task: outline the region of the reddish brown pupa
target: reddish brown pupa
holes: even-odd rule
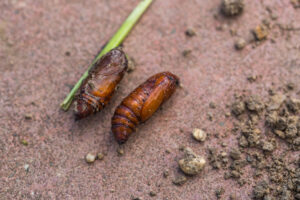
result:
[[[175,91],[176,87],[179,83],[179,78],[173,74],[169,72],[163,72],[155,75],[151,77],[145,82],[134,90],[130,95],[126,97],[116,109],[114,115],[112,119],[112,131],[118,143],[122,144],[127,141],[129,137],[135,130],[136,126],[140,123],[144,122],[152,116],[155,112]]]
[[[81,119],[101,110],[107,105],[111,98],[116,88],[117,84],[121,81],[128,66],[128,62],[125,53],[119,48],[117,48],[112,50],[103,56],[93,67],[89,72],[87,79],[83,83],[80,88],[80,93],[76,96],[75,107],[75,120]]]

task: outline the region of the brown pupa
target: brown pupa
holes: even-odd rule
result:
[[[91,69],[88,76],[83,83],[80,88],[80,93],[76,96],[75,107],[75,119],[78,120],[86,117],[90,115],[103,109],[107,105],[111,98],[118,84],[122,79],[127,69],[128,65],[128,61],[124,52],[119,48],[117,48],[112,50],[103,56]]]
[[[121,144],[127,141],[129,137],[135,130],[136,126],[140,123],[144,122],[151,117],[160,106],[175,92],[176,88],[179,84],[179,78],[175,75],[169,72],[163,72],[155,75],[151,77],[127,96],[116,109],[114,115],[112,119],[112,131],[118,143]]]

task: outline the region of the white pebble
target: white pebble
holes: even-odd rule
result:
[[[24,166],[25,171],[29,171],[29,166],[30,165],[26,164]]]
[[[96,157],[97,156],[91,153],[88,153],[85,157],[86,162],[89,163],[93,163],[95,161]]]
[[[192,133],[193,136],[195,140],[199,141],[200,142],[204,142],[206,140],[207,134],[206,132],[200,129],[195,128]]]

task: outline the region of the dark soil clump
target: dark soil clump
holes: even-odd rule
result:
[[[244,8],[245,5],[243,0],[223,0],[221,7],[221,9],[222,13],[226,16],[235,16],[241,14],[243,12]]]
[[[242,169],[249,164],[254,169],[253,178],[257,181],[253,188],[252,198],[264,200],[271,199],[298,199],[300,196],[299,176],[300,178],[300,156],[297,161],[291,161],[285,154],[290,151],[299,151],[300,137],[300,122],[299,118],[300,104],[300,99],[286,97],[286,95],[274,93],[266,103],[257,96],[249,95],[251,96],[239,97],[232,105],[230,109],[239,122],[235,125],[234,132],[239,130],[240,134],[237,138],[240,149],[235,148],[231,149],[229,155],[232,160],[228,169],[224,175],[225,180],[231,178],[236,180],[242,186],[245,182],[242,178],[244,173]],[[210,161],[213,166],[217,166],[218,160],[215,151],[210,151]],[[284,152],[278,148],[277,141],[283,140],[289,149]],[[280,154],[273,154],[274,151],[282,153]]]

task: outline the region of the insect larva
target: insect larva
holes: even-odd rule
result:
[[[125,53],[119,48],[117,48],[112,50],[103,56],[93,67],[89,72],[87,79],[83,83],[80,88],[80,93],[76,96],[75,107],[75,120],[81,119],[101,110],[107,105],[111,98],[115,90],[117,85],[122,79],[126,70],[127,70],[128,62]]]
[[[169,72],[163,72],[155,75],[149,78],[148,80],[138,87],[130,94],[126,97],[116,109],[114,115],[112,119],[112,131],[118,143],[122,144],[127,141],[129,137],[135,130],[136,126],[140,123],[144,122],[151,117],[154,113],[160,106],[163,103],[175,92],[176,88],[179,84],[179,78],[173,74]]]

